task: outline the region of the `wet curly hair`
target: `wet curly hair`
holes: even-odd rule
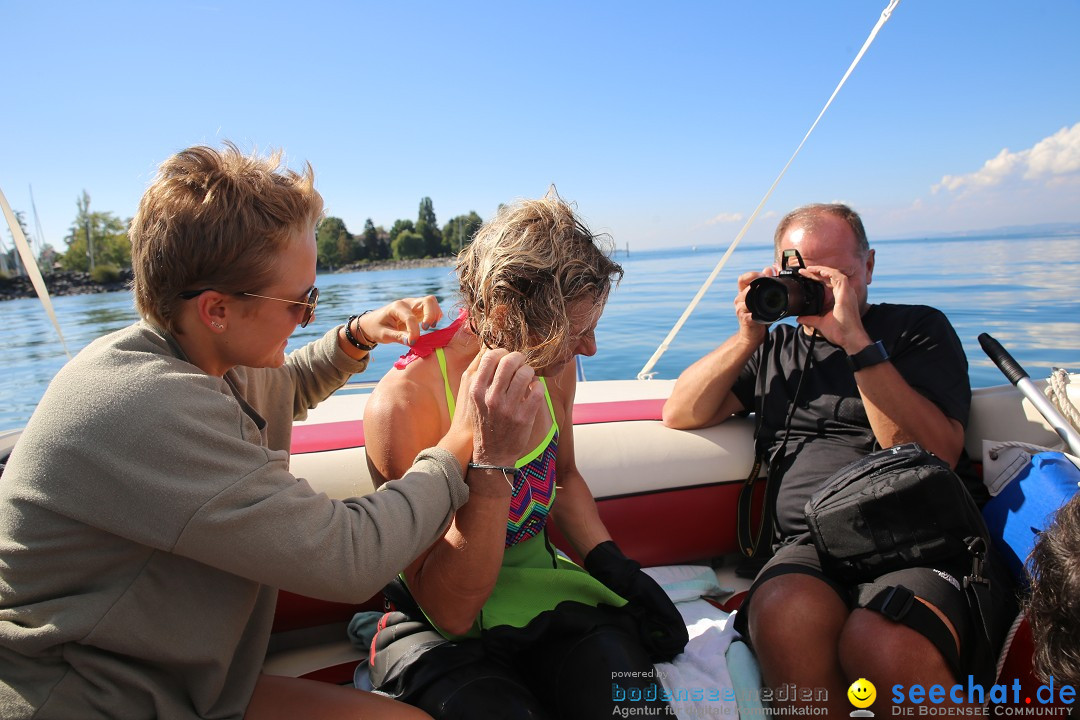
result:
[[[583,298],[600,307],[623,275],[623,268],[611,259],[612,244],[608,235],[594,235],[553,187],[543,198],[520,201],[500,207],[495,217],[480,228],[471,244],[458,255],[457,268],[461,298],[469,314],[470,328],[485,346],[523,352],[532,367],[543,368],[556,363],[570,352],[575,341],[568,306]]]
[[[1051,526],[1042,532],[1028,559],[1031,584],[1026,609],[1035,647],[1034,661],[1036,672],[1045,682],[1052,678],[1061,683],[1080,685],[1080,495],[1076,495],[1059,509]]]

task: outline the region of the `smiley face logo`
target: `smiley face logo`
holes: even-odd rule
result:
[[[876,698],[876,688],[871,682],[864,678],[860,678],[852,683],[848,689],[847,694],[849,700],[854,707],[864,709],[873,704]]]

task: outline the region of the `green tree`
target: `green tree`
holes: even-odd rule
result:
[[[378,260],[384,260],[390,257],[390,234],[381,226],[376,226],[369,217],[365,222],[364,229],[358,240],[358,247],[359,259]]]
[[[430,197],[425,197],[420,200],[418,214],[417,225],[422,222],[426,223],[430,226],[438,228],[432,201]]]
[[[378,232],[371,218],[367,218],[365,222],[363,230],[359,237],[358,248],[358,259],[364,260],[373,259],[373,252],[378,244]]]
[[[365,226],[365,245],[368,253],[368,257],[373,260],[383,260],[387,259],[391,256],[390,243],[390,234],[381,226],[373,226],[373,230],[369,233]]]
[[[391,242],[401,233],[407,231],[411,232],[416,230],[413,221],[405,219],[398,219],[393,224],[389,233],[389,237]]]
[[[420,258],[425,256],[426,244],[423,236],[414,231],[405,230],[399,233],[393,240],[391,244],[392,255],[395,260]]]
[[[452,255],[458,253],[466,245],[470,243],[483,222],[480,216],[473,210],[467,215],[460,215],[453,218],[442,227],[443,245],[443,253]]]
[[[130,221],[124,221],[109,212],[89,212],[90,197],[84,189],[81,197],[77,199],[77,215],[65,239],[68,247],[60,258],[61,266],[67,270],[84,272],[90,270],[92,264],[114,265],[119,268],[127,268],[131,266],[131,250],[127,230]]]
[[[437,223],[432,201],[429,197],[425,197],[420,200],[417,222],[415,228],[416,232],[424,238],[425,255],[435,257],[443,254],[443,245],[442,234]]]
[[[352,261],[352,237],[348,231],[343,220],[339,218],[330,216],[323,219],[317,227],[316,236],[319,266],[332,270]]]

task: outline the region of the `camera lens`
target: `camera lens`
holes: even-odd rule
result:
[[[751,310],[754,320],[758,322],[771,323],[787,315],[788,301],[788,291],[784,284],[774,281],[772,282],[761,282],[756,289],[752,286],[750,293],[747,298],[747,303]],[[762,280],[773,280],[770,278],[763,278]],[[759,279],[753,282],[758,283]]]
[[[784,317],[806,315],[818,315],[823,312],[824,300],[824,287],[820,282],[795,274],[782,274],[776,277],[759,277],[751,282],[746,298],[746,303],[754,321],[763,324],[770,324]]]

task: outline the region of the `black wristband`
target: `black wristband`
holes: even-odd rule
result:
[[[879,364],[888,360],[889,356],[881,340],[879,340],[863,349],[857,353],[846,356],[847,363],[854,373],[864,369]]]
[[[357,328],[359,333],[363,336],[363,332],[358,322],[361,317],[371,311],[367,310],[360,314],[350,316],[345,324],[345,332],[346,338],[351,345],[358,349],[369,353],[377,347],[377,343],[365,344],[359,341],[353,334],[351,328],[353,321],[357,321]]]

